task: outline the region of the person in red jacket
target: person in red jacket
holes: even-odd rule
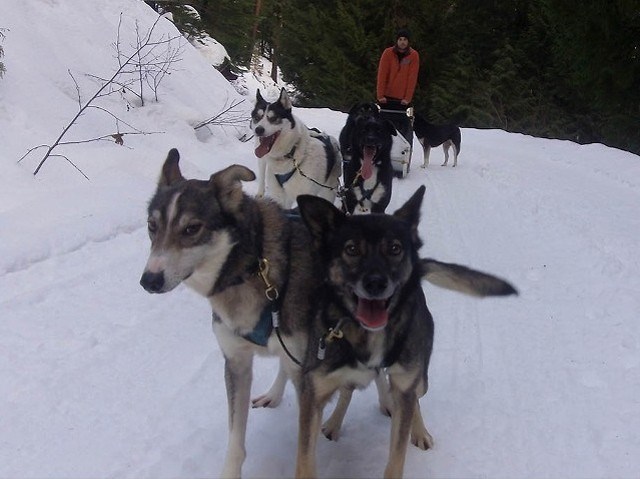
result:
[[[398,103],[404,108],[411,104],[416,86],[418,77],[420,59],[418,52],[409,46],[410,34],[407,29],[401,29],[397,31],[395,45],[384,50],[379,61],[377,80],[377,101],[383,106],[388,103]]]
[[[406,29],[399,29],[396,34],[396,40],[394,46],[386,48],[383,52],[379,62],[377,78],[376,98],[381,108],[381,115],[391,121],[412,146],[413,141],[412,118],[405,114],[399,115],[400,111],[404,113],[411,104],[416,86],[418,77],[420,57],[417,51],[409,46],[410,32]]]

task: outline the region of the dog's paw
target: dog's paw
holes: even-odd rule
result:
[[[278,406],[282,400],[282,396],[273,396],[267,393],[257,397],[251,400],[253,408],[274,408]]]
[[[427,167],[427,165],[426,164],[422,164],[420,167],[424,169],[428,168]]]
[[[434,444],[434,441],[432,437],[424,427],[423,430],[415,433],[412,430],[411,434],[411,443],[422,450],[426,450],[432,448]]]
[[[336,425],[333,421],[327,420],[322,427],[322,432],[326,438],[332,441],[338,441],[340,434],[341,425]]]

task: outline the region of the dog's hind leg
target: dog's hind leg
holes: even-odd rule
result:
[[[375,379],[375,382],[378,393],[379,408],[382,414],[388,416],[392,416],[392,410],[393,404],[391,396],[389,390],[389,384],[386,375],[385,371],[379,371],[379,372]]]
[[[229,429],[228,447],[221,476],[225,478],[240,478],[242,465],[246,456],[245,442],[252,376],[252,368],[253,356],[251,352],[241,351],[235,351],[232,357],[225,354],[225,379],[228,403]]]
[[[278,406],[282,399],[287,380],[287,376],[285,371],[281,364],[279,368],[277,376],[269,390],[265,393],[251,400],[252,406],[254,408],[265,407],[274,408]]]
[[[426,138],[420,138],[419,141],[423,147],[423,152],[424,158],[422,166],[422,168],[424,168],[428,167],[429,163],[429,159],[430,153],[431,148],[426,140]]]
[[[347,410],[351,400],[353,392],[353,388],[344,387],[340,389],[338,401],[332,414],[322,426],[322,432],[328,440],[338,441],[340,430]]]
[[[444,162],[441,166],[447,166],[449,159],[449,148],[451,147],[452,143],[449,139],[442,144],[445,157],[445,161]]]
[[[426,450],[433,447],[434,442],[432,437],[429,433],[425,426],[421,412],[419,401],[416,401],[416,406],[411,425],[411,443],[423,450]]]

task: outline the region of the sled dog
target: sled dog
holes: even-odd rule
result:
[[[392,215],[347,215],[323,199],[306,195],[298,198],[300,212],[313,237],[313,243],[321,262],[325,267],[323,287],[317,295],[323,298],[310,330],[309,345],[299,386],[299,420],[297,477],[314,477],[316,473],[315,448],[321,425],[323,408],[336,391],[364,387],[377,377],[380,371],[385,371],[388,378],[392,402],[390,452],[383,477],[394,478],[402,476],[408,440],[422,449],[432,448],[433,440],[423,422],[418,399],[427,392],[429,363],[433,341],[434,326],[421,285],[423,275],[443,273],[441,285],[452,288],[471,287],[474,294],[482,294],[480,284],[491,284],[490,290],[500,295],[516,293],[511,285],[496,278],[461,267],[457,268],[432,260],[419,260],[418,251],[422,244],[418,234],[418,224],[425,187],[421,186],[407,202]],[[331,435],[339,428],[350,397],[346,394],[339,399],[336,410],[324,427],[324,433]],[[446,277],[450,272],[461,278]]]
[[[260,400],[264,406],[279,401],[287,377],[291,378],[301,403],[300,428],[300,450],[296,469],[299,478],[314,474],[314,444],[320,427],[317,407],[323,406],[330,395],[342,387],[346,397],[338,401],[347,406],[352,388],[366,384],[377,368],[388,368],[394,403],[390,405],[394,424],[394,450],[388,471],[401,471],[406,417],[415,418],[411,431],[424,445],[430,443],[426,430],[420,429],[417,396],[426,391],[426,368],[431,341],[431,321],[420,286],[421,275],[439,286],[481,296],[505,294],[505,281],[454,265],[417,259],[417,213],[424,188],[394,215],[345,215],[323,199],[305,194],[300,208],[305,222],[293,217],[271,200],[250,197],[243,192],[241,182],[256,179],[252,171],[236,164],[214,174],[207,180],[185,179],[180,171],[178,150],[172,149],[164,162],[156,191],[148,204],[148,231],[152,247],[140,283],[149,293],[167,293],[183,283],[208,300],[213,311],[213,329],[224,356],[229,420],[228,446],[222,471],[222,477],[239,477],[246,454],[245,443],[254,353],[279,356],[283,376]],[[326,326],[338,327],[333,331],[344,331],[344,339],[327,342],[325,360],[317,360],[319,340],[330,334]],[[383,253],[369,268],[359,262],[373,246]],[[337,433],[347,407],[336,412],[329,432]],[[314,241],[319,250],[309,247]]]
[[[445,157],[445,160],[441,166],[447,166],[449,159],[449,149],[452,148],[453,154],[453,167],[457,166],[457,162],[461,147],[461,135],[460,128],[454,124],[442,125],[437,125],[429,123],[421,116],[416,114],[414,120],[414,133],[423,147],[424,157],[422,168],[426,168],[429,164],[429,157],[431,148],[442,145]]]
[[[337,140],[329,135],[310,129],[297,117],[292,112],[292,103],[284,87],[277,101],[269,104],[257,89],[256,101],[251,118],[250,127],[257,139],[255,151],[259,164],[259,174],[258,197],[266,194],[274,199],[285,209],[291,208],[299,194],[310,194],[322,197],[333,202],[337,194],[342,165],[342,158]]]
[[[342,151],[347,153],[343,155],[344,201],[346,211],[350,214],[371,213],[383,213],[390,202],[392,191],[392,182],[394,174],[390,155],[394,137],[397,133],[393,124],[379,115],[377,106],[373,103],[361,103],[354,106],[349,113],[347,120],[339,136]]]

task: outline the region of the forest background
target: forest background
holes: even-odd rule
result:
[[[420,52],[421,63],[419,79],[414,101],[416,109],[434,123],[455,123],[463,127],[495,128],[542,137],[567,139],[581,143],[597,142],[640,154],[640,0],[585,1],[547,0],[241,0],[166,0],[153,3],[171,11],[179,28],[196,36],[205,32],[225,46],[230,56],[227,73],[250,67],[252,58],[267,57],[275,67],[271,77],[278,75],[296,89],[296,105],[310,107],[326,107],[346,112],[357,102],[374,100],[377,65],[382,49],[393,44],[395,31],[402,26],[411,30],[411,46]],[[185,6],[193,7],[199,14],[199,18],[193,16]]]

